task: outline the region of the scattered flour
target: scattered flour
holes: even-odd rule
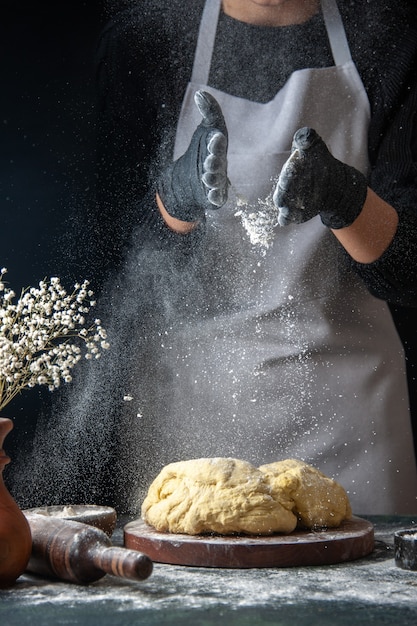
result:
[[[58,506],[52,507],[41,507],[32,509],[32,512],[41,515],[54,517],[61,518],[73,517],[77,515],[77,511],[71,506],[69,505],[67,506],[63,506],[62,508]]]
[[[248,235],[252,245],[268,249],[272,246],[274,237],[274,230],[278,225],[278,210],[273,203],[271,196],[264,200],[258,199],[258,209],[254,210],[253,206],[249,206],[242,200],[238,200],[237,204],[238,209],[234,216],[240,217],[242,224]]]

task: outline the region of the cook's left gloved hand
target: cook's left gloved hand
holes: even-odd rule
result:
[[[367,184],[365,176],[354,168],[341,162],[332,156],[324,142],[314,129],[306,127],[298,130],[294,135],[291,155],[283,167],[272,199],[279,210],[279,224],[283,226],[292,223],[304,223],[319,214],[324,225],[332,229],[341,229],[353,223],[362,210],[367,195]]]

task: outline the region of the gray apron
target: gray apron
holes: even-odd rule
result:
[[[347,264],[339,243],[318,217],[305,224],[275,228],[273,245],[267,251],[251,244],[236,214],[236,198],[242,198],[255,212],[272,192],[280,169],[289,154],[293,133],[301,126],[313,126],[335,156],[366,173],[368,166],[367,133],[371,107],[352,58],[335,1],[322,1],[322,9],[336,66],[295,71],[273,100],[263,105],[224,93],[207,86],[221,0],[207,0],[202,18],[192,77],[186,92],[178,125],[174,158],[183,153],[200,118],[192,97],[197,89],[209,90],[221,105],[229,131],[229,176],[233,189],[227,206],[207,216],[207,234],[198,258],[184,274],[176,296],[178,308],[164,332],[159,369],[165,373],[157,412],[165,423],[159,434],[161,462],[201,456],[235,456],[259,464],[292,457],[303,459],[341,482],[349,493],[354,512],[359,514],[416,513],[417,486],[403,352],[386,303],[371,296]]]

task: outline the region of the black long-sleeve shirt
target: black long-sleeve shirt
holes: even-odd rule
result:
[[[154,181],[159,170],[171,160],[176,125],[185,89],[190,77],[198,31],[204,0],[138,0],[133,5],[117,13],[104,30],[100,43],[98,59],[99,127],[99,173],[97,217],[92,223],[104,248],[107,259],[116,258],[134,228],[155,232],[167,242],[183,240],[160,227],[154,207]],[[352,53],[370,101],[372,117],[369,130],[370,187],[396,209],[400,218],[396,235],[386,252],[374,263],[363,265],[350,260],[372,294],[395,304],[417,307],[417,119],[417,12],[412,0],[399,3],[394,0],[340,0],[339,4]],[[221,12],[209,80],[210,85],[228,93],[261,102],[271,100],[295,70],[305,67],[325,67],[333,64],[322,16],[318,14],[304,24],[280,28],[252,26],[232,19]]]

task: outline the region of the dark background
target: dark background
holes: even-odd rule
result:
[[[89,210],[94,184],[95,95],[94,74],[94,57],[100,31],[108,15],[99,0],[3,0],[0,30],[0,108],[1,112],[0,165],[0,267],[8,267],[8,285],[18,294],[22,287],[36,285],[40,279],[57,275],[69,289],[75,280],[82,280],[80,250],[74,243],[74,224],[80,215]],[[12,471],[13,458],[24,453],[24,446],[30,439],[40,410],[47,410],[51,394],[38,388],[24,392],[1,412],[14,420],[14,429],[7,439],[6,447],[12,458],[12,462],[5,472],[5,478]]]

